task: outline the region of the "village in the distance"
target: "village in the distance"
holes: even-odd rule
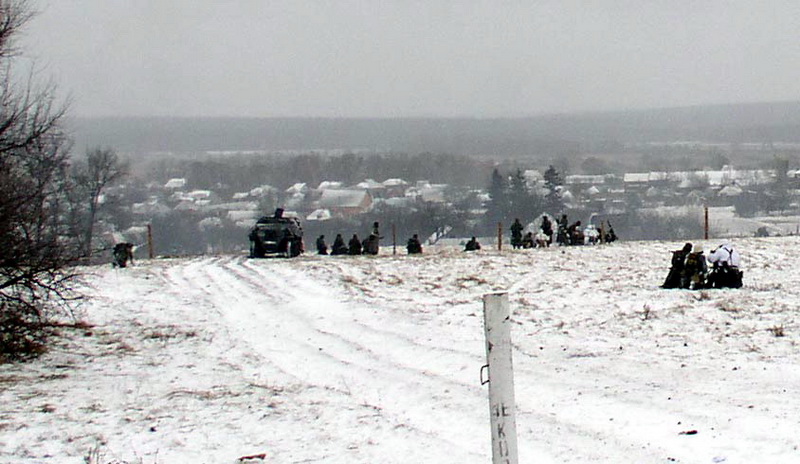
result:
[[[471,236],[484,237],[484,242],[496,240],[498,227],[507,234],[511,221],[518,217],[534,233],[542,214],[558,218],[562,213],[591,227],[614,227],[619,238],[629,240],[697,238],[703,235],[704,213],[709,209],[715,236],[769,236],[797,234],[797,213],[800,208],[800,171],[791,167],[797,148],[793,146],[680,143],[640,145],[619,155],[584,153],[561,158],[537,158],[470,156],[425,153],[414,155],[324,150],[273,152],[218,151],[192,155],[120,153],[130,164],[130,174],[103,192],[97,229],[98,247],[105,249],[121,241],[144,245],[149,231],[157,255],[177,255],[245,251],[248,247],[247,234],[257,220],[279,208],[302,222],[307,251],[317,236],[367,234],[373,221],[393,230],[395,237],[386,237],[383,244],[402,243],[414,233],[432,243],[442,238],[464,243]]]

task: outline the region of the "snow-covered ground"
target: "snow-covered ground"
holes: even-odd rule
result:
[[[508,290],[512,308],[518,439],[520,463],[796,463],[800,457],[800,371],[798,310],[800,306],[800,237],[742,239],[737,244],[745,262],[745,288],[738,290],[685,291],[660,289],[675,242],[623,242],[606,246],[464,253],[454,247],[427,247],[423,256],[331,257],[306,256],[291,260],[250,260],[238,255],[143,261],[128,269],[87,268],[86,291],[91,297],[79,311],[88,328],[62,330],[63,338],[42,358],[26,364],[0,365],[0,461],[20,463],[235,463],[239,457],[265,453],[264,463],[485,463],[491,460],[487,387],[480,384],[480,368],[485,362],[481,297],[491,291]]]

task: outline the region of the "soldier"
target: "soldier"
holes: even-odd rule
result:
[[[337,234],[333,243],[332,248],[331,255],[343,255],[348,254],[348,248],[343,239],[342,234]]]
[[[476,239],[474,236],[466,243],[464,252],[465,251],[476,251],[481,249],[481,245],[480,244]]]
[[[567,231],[568,243],[571,245],[584,245],[584,233],[581,227],[581,221],[579,220],[574,223],[568,227]]]
[[[524,228],[519,219],[520,218],[515,218],[514,223],[510,226],[511,234],[511,244],[514,249],[522,247],[522,232]]]
[[[125,268],[129,260],[133,265],[133,251],[134,245],[126,242],[121,242],[123,243],[118,243],[114,246],[113,251],[114,262],[112,264],[121,268]]]
[[[521,247],[525,249],[533,248],[535,245],[534,240],[533,233],[529,231],[525,235],[522,239],[521,242]]]
[[[597,229],[593,224],[588,224],[584,229],[583,234],[585,243],[589,244],[594,245],[598,243],[600,239],[600,233]]]
[[[706,259],[701,245],[694,247],[694,251],[687,255],[682,273],[682,281],[681,288],[696,290],[706,288],[706,278],[708,270]]]
[[[417,234],[414,234],[413,237],[408,240],[407,245],[407,250],[408,254],[422,254],[422,246]]]
[[[316,241],[316,245],[317,251],[319,255],[326,255],[328,254],[327,245],[325,241],[325,237],[324,235],[320,235],[317,239]]]
[[[379,251],[379,237],[375,234],[370,234],[367,239],[366,238],[362,244],[363,248],[363,254],[377,255]]]
[[[569,244],[569,239],[567,230],[568,226],[568,219],[566,214],[562,214],[561,218],[558,220],[557,229],[557,235],[556,240],[558,244],[564,246]]]
[[[551,237],[546,234],[540,229],[537,233],[533,238],[534,242],[534,247],[542,248],[550,246],[551,241]]]
[[[671,261],[671,267],[662,287],[666,289],[679,288],[681,285],[683,272],[685,265],[686,258],[692,249],[692,244],[687,242],[682,249],[673,251]]]
[[[377,255],[379,251],[380,241],[383,237],[380,235],[379,228],[379,222],[375,221],[373,224],[372,231],[370,237],[368,238],[368,242],[370,246],[368,252],[371,254]],[[365,248],[365,254],[367,251]]]
[[[740,254],[734,247],[732,243],[725,242],[713,251],[708,257],[708,261],[712,263],[712,271],[708,278],[708,287],[719,288],[741,288],[743,273],[739,268],[741,260]]]
[[[362,255],[362,246],[361,242],[358,237],[357,234],[353,234],[353,237],[349,240],[348,255]]]
[[[278,252],[284,253],[286,257],[295,257],[300,255],[303,251],[302,237],[294,233],[291,229],[284,229],[283,235],[278,244]]]
[[[617,236],[614,231],[613,227],[610,222],[609,220],[608,222],[608,230],[604,238],[604,242],[607,243],[611,243],[617,240]]]
[[[548,246],[552,243],[552,239],[553,231],[552,224],[550,220],[546,214],[542,216],[541,232],[546,235],[548,242]]]

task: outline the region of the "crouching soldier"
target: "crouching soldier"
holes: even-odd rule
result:
[[[362,255],[362,245],[361,241],[355,233],[348,243],[348,255]]]
[[[583,245],[585,237],[583,231],[581,227],[581,221],[579,220],[574,223],[568,227],[567,231],[568,235],[568,243],[571,245]]]
[[[550,236],[548,236],[541,228],[534,237],[534,247],[540,248],[549,247],[551,240]]]
[[[706,288],[706,278],[708,270],[706,259],[702,246],[699,245],[694,248],[694,251],[688,254],[685,261],[682,276],[681,288],[696,290]]]
[[[686,243],[682,249],[673,251],[671,261],[671,266],[667,277],[662,285],[662,288],[669,289],[677,288],[681,287],[683,274],[686,258],[692,249],[692,243]]]
[[[133,251],[134,245],[126,242],[122,242],[115,245],[113,249],[113,256],[114,260],[112,264],[115,267],[125,268],[129,260],[133,265]]]
[[[345,243],[343,238],[341,234],[337,234],[335,238],[334,242],[332,246],[331,255],[344,255],[348,254],[349,249]]]
[[[712,264],[712,270],[708,279],[709,287],[716,288],[741,288],[743,273],[739,268],[741,258],[738,252],[731,243],[724,243],[710,253],[708,259]]]
[[[379,236],[375,234],[371,234],[363,241],[362,246],[363,250],[363,254],[377,255],[379,252]]]
[[[422,246],[417,234],[414,234],[413,237],[408,240],[407,245],[407,250],[408,254],[422,254]]]
[[[533,248],[535,245],[534,237],[532,232],[527,232],[523,237],[521,243],[522,248],[525,249]]]
[[[480,244],[476,239],[474,236],[466,243],[464,252],[465,251],[476,251],[481,249],[481,245]]]

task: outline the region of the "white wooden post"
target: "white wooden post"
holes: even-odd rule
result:
[[[486,345],[489,392],[491,434],[493,464],[518,464],[515,416],[515,402],[513,378],[512,351],[510,332],[511,321],[507,293],[485,294],[483,298],[484,308],[484,322]]]

